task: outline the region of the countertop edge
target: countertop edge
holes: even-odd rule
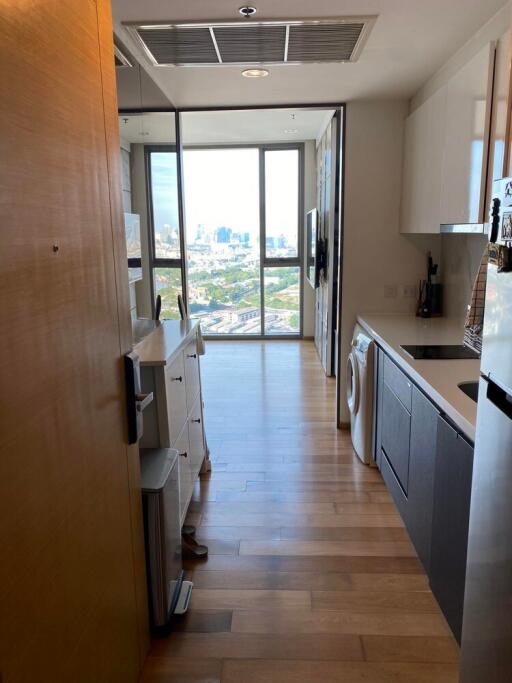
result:
[[[366,330],[393,360],[424,392],[457,427],[467,439],[474,443],[475,439],[475,426],[459,413],[457,409],[438,392],[403,356],[398,353],[393,346],[386,341],[365,319],[363,315],[357,315],[357,323]]]
[[[144,359],[144,346],[148,346],[151,342],[151,338],[156,334],[165,335],[164,326],[166,321],[163,321],[161,326],[152,331],[142,340],[134,346],[134,351],[140,355],[140,367],[165,367],[172,363],[175,358],[182,347],[192,339],[197,333],[198,325],[198,321],[191,321],[190,329],[181,338],[178,343],[169,354],[161,358],[156,358]]]

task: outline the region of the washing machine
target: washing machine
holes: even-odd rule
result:
[[[350,353],[347,362],[347,399],[351,420],[351,436],[354,449],[360,459],[366,464],[375,465],[372,451],[373,409],[374,375],[375,341],[357,324],[354,330]]]

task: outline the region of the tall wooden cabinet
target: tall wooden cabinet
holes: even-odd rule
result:
[[[42,683],[136,683],[148,640],[138,448],[127,444],[126,401],[122,358],[132,347],[126,247],[122,209],[118,125],[110,1],[75,0],[26,2],[3,0],[0,4],[0,157],[0,236],[1,306],[6,324],[2,327],[0,362],[3,394],[0,419],[0,678],[5,683],[37,682]]]

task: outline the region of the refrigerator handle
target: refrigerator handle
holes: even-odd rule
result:
[[[512,395],[509,394],[496,384],[489,379],[488,381],[487,394],[487,398],[490,402],[510,419],[512,419]]]

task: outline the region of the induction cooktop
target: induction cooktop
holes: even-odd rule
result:
[[[404,351],[415,359],[424,360],[440,360],[463,359],[479,359],[479,354],[466,346],[462,345],[400,345]]]

